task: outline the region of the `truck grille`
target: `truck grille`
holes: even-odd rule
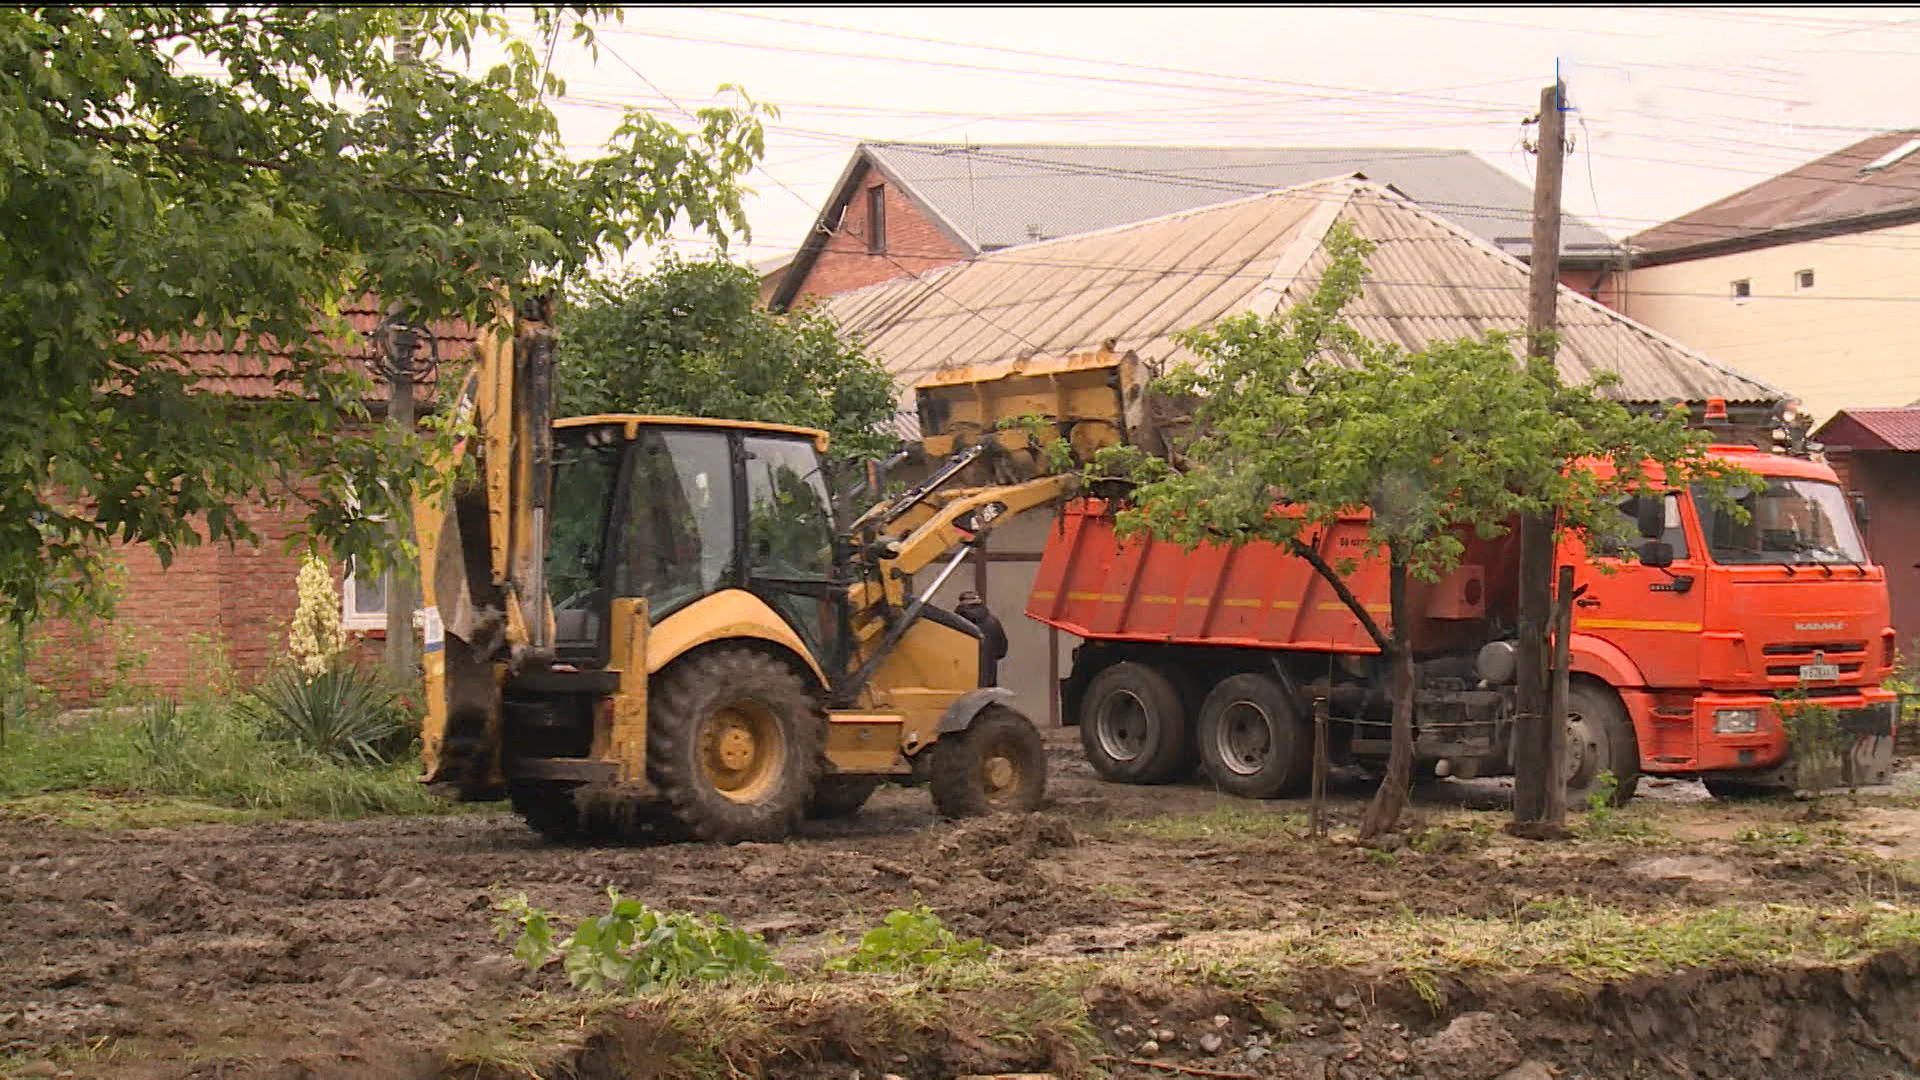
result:
[[[1813,654],[1817,652],[1826,653],[1830,659],[1848,654],[1865,654],[1869,643],[1862,641],[1843,642],[1779,643],[1766,645],[1762,653],[1767,656],[1783,656],[1804,657],[1810,660]]]

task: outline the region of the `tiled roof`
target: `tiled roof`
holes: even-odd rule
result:
[[[256,400],[271,398],[285,392],[273,375],[288,370],[285,361],[259,356],[231,352],[215,338],[172,349],[155,347],[152,351],[176,355],[199,377],[197,384],[202,390]],[[355,341],[338,343],[339,362],[366,370],[366,362],[374,353],[370,335],[383,316],[381,305],[368,299],[349,306],[342,313],[359,338]],[[470,352],[477,337],[473,328],[463,322],[444,322],[430,325],[438,340],[441,363],[464,359]],[[385,381],[377,378],[369,397],[383,402],[389,394]],[[420,355],[424,360],[427,346],[422,343]],[[426,384],[433,382],[431,375],[421,381]]]
[[[1695,247],[1764,242],[1775,231],[1814,229],[1824,225],[1910,210],[1920,213],[1920,144],[1903,156],[1897,156],[1901,150],[1920,142],[1920,129],[1883,132],[1633,236],[1629,242],[1635,250],[1661,262]],[[1891,154],[1897,157],[1879,168],[1868,168]]]
[[[1896,408],[1858,408],[1842,410],[1821,426],[1815,437],[1833,446],[1872,450],[1920,451],[1920,405]]]
[[[1334,221],[1344,220],[1377,245],[1363,295],[1347,309],[1354,326],[1371,337],[1416,349],[1438,340],[1525,328],[1528,308],[1528,269],[1521,262],[1396,192],[1370,181],[1349,178],[1325,181],[1102,231],[1017,247],[831,298],[824,308],[893,373],[905,396],[916,381],[938,369],[1016,361],[1030,356],[1064,359],[1100,351],[1133,352],[1151,368],[1193,358],[1176,339],[1179,332],[1247,311],[1270,313],[1298,302],[1313,288],[1326,260],[1321,241]],[[1614,392],[1623,400],[1773,402],[1784,396],[1775,388],[1724,366],[1564,287],[1559,293],[1560,372],[1570,382],[1586,382],[1603,369],[1621,376]]]

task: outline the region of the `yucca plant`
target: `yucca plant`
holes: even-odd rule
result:
[[[369,765],[389,762],[408,747],[412,727],[394,689],[379,674],[338,659],[314,673],[295,667],[280,669],[256,687],[241,702],[240,711],[266,737],[334,762]]]

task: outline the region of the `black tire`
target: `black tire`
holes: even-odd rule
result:
[[[1568,696],[1568,727],[1566,747],[1566,800],[1569,810],[1585,809],[1589,795],[1597,789],[1600,772],[1610,771],[1616,782],[1609,803],[1614,806],[1624,805],[1633,797],[1640,779],[1640,759],[1634,727],[1617,695],[1607,687],[1583,681],[1571,684]]]
[[[1794,793],[1789,785],[1770,785],[1718,777],[1703,777],[1702,782],[1711,796],[1718,800],[1737,801],[1786,797]]]
[[[538,781],[516,781],[509,784],[508,795],[513,809],[529,827],[549,841],[560,842],[576,841],[584,837],[583,819],[574,798],[573,785]]]
[[[947,818],[966,818],[1001,812],[1025,813],[1038,809],[1044,798],[1046,774],[1045,752],[1039,733],[1025,717],[1005,706],[993,705],[983,710],[965,731],[941,736],[929,750],[929,787],[936,812]]]
[[[1152,784],[1177,779],[1191,764],[1192,742],[1182,699],[1175,685],[1160,671],[1143,663],[1121,662],[1099,672],[1090,682],[1080,704],[1079,728],[1084,755],[1100,778],[1120,783]]]
[[[819,820],[843,818],[856,814],[880,786],[882,781],[881,777],[852,775],[825,775],[818,780],[806,809],[806,818]]]
[[[1312,735],[1310,726],[1278,681],[1262,673],[1244,673],[1224,679],[1208,695],[1201,708],[1197,740],[1201,765],[1215,785],[1228,793],[1251,798],[1273,798],[1303,792],[1311,777]]]
[[[776,841],[790,834],[803,815],[821,765],[823,737],[822,718],[800,677],[786,664],[755,650],[722,648],[677,663],[652,687],[647,746],[647,775],[680,822],[699,838],[717,842]]]

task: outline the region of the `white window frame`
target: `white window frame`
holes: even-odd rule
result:
[[[381,583],[382,604],[379,609],[371,611],[360,611],[357,602],[357,569],[356,560],[349,558],[346,562],[341,587],[341,622],[343,629],[353,631],[386,630],[386,620],[384,579]]]

